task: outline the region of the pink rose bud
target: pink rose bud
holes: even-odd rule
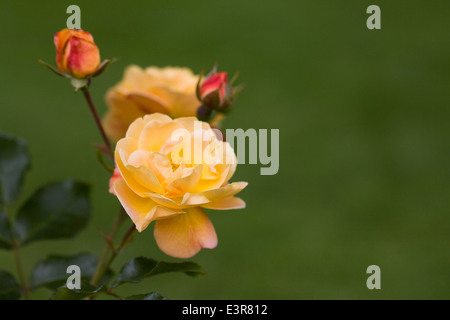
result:
[[[225,89],[227,85],[228,87],[227,77],[227,73],[225,72],[221,72],[213,75],[206,79],[205,80],[201,86],[200,93],[202,101],[204,99],[209,95],[213,93],[214,94],[218,94],[218,95],[220,99],[224,99],[226,98],[225,93]]]
[[[217,72],[216,67],[214,67],[212,71],[208,74],[204,80],[200,78],[197,87],[197,97],[205,108],[221,112],[227,112],[237,94],[242,88],[242,86],[232,87],[233,82],[237,79],[237,74],[229,83],[228,81],[227,72]]]
[[[217,72],[217,68],[215,66],[203,81],[201,75],[197,84],[197,97],[201,103],[197,110],[197,118],[203,121],[209,121],[214,116],[221,113],[226,113],[229,111],[235,97],[241,91],[242,86],[231,87],[233,83],[236,79],[237,75],[229,82],[228,81],[227,72]]]
[[[227,73],[223,72],[215,73],[215,69],[206,78],[203,82],[199,88],[199,100],[201,100],[203,106],[209,109],[214,110],[223,110],[231,104],[230,87],[227,80]]]

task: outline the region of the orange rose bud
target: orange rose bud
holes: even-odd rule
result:
[[[85,78],[96,71],[100,64],[100,55],[99,50],[93,39],[92,35],[88,32],[81,30],[71,29],[64,29],[55,34],[54,41],[56,48],[56,61],[59,69],[63,72],[80,79]]]

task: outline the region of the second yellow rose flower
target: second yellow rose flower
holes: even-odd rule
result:
[[[193,73],[190,69],[177,67],[166,67],[162,68],[154,67],[150,67],[143,69],[135,65],[131,65],[125,70],[123,79],[118,84],[108,91],[105,97],[109,109],[103,120],[105,130],[112,140],[117,141],[124,136],[129,126],[134,120],[147,114],[158,113],[166,114],[173,118],[192,116],[196,116],[196,111],[200,104],[196,96],[196,87],[198,80],[198,76]]]

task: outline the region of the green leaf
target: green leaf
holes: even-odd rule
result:
[[[206,271],[199,265],[193,262],[171,263],[162,261],[158,261],[151,259],[142,257],[138,257],[131,260],[124,265],[121,270],[113,285],[115,287],[125,283],[137,283],[148,277],[163,273],[174,272],[183,272],[188,275],[193,277],[206,274]]]
[[[94,273],[98,262],[98,258],[91,254],[84,253],[80,254],[67,256],[57,255],[52,255],[43,260],[39,261],[31,272],[31,281],[30,283],[33,290],[40,287],[46,287],[54,290],[66,284],[68,278],[71,274],[67,272],[67,268],[72,265],[77,265],[80,269],[82,281],[89,282],[89,281]],[[104,280],[101,284],[106,283],[112,276],[112,271],[109,269],[106,273]]]
[[[20,194],[25,174],[29,167],[30,161],[26,144],[24,140],[7,135],[3,133],[0,133],[0,205],[8,205],[15,201]]]
[[[89,76],[91,77],[96,77],[103,73],[109,65],[110,64],[118,60],[117,58],[112,58],[114,59],[106,59],[103,61],[101,63],[97,69]]]
[[[63,77],[70,78],[70,75],[66,73],[64,73],[52,66],[44,61],[40,59],[37,59],[37,61],[45,66],[56,74]]]
[[[52,296],[49,300],[81,300],[85,298],[91,297],[100,293],[106,291],[106,286],[102,285],[98,287],[91,286],[91,285],[85,282],[81,282],[81,289],[77,290],[78,289],[71,290],[65,286],[58,288],[56,292]]]
[[[167,297],[165,297],[155,292],[150,292],[152,293],[144,294],[135,295],[125,298],[125,300],[168,300]]]
[[[20,208],[15,220],[14,228],[21,244],[24,245],[37,240],[69,238],[74,236],[87,226],[90,216],[90,203],[88,195],[91,188],[87,184],[69,180],[61,182],[49,184],[40,189]]]
[[[12,236],[9,221],[5,213],[0,209],[0,249],[8,249],[6,250],[12,249],[13,245],[12,244]]]
[[[20,287],[12,275],[5,271],[0,270],[0,300],[16,300],[20,298],[21,294],[21,289]]]

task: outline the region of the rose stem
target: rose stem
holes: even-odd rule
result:
[[[113,245],[112,241],[113,241],[121,224],[125,217],[124,209],[121,206],[115,218],[108,237],[111,242],[107,242],[104,247],[101,255],[98,262],[94,273],[91,279],[90,283],[95,286],[99,283],[104,272],[104,268],[105,261],[108,255],[109,251]]]
[[[20,246],[21,245],[17,242],[15,232],[12,233],[13,238],[12,243],[11,241],[17,272],[19,277],[20,285],[21,288],[23,292],[25,300],[29,300],[29,289],[26,283],[21,260],[19,252]],[[9,217],[9,209],[7,205],[3,203],[2,209],[5,214]]]
[[[111,257],[110,257],[105,265],[105,269],[107,269],[113,261],[117,255],[125,245],[127,241],[134,232],[136,229],[135,225],[133,224],[132,224],[124,235],[117,249],[112,252]]]
[[[108,289],[105,293],[114,297],[119,300],[125,300],[124,298],[117,294],[112,291],[112,288]]]
[[[114,160],[114,155],[112,149],[110,141],[107,136],[105,132],[98,114],[90,94],[88,87],[87,86],[83,88],[82,89],[83,93],[88,104],[97,126],[101,134],[110,157]]]
[[[123,237],[117,249],[112,248],[113,244],[113,241],[121,223],[124,219],[125,213],[122,207],[121,207],[115,219],[111,230],[108,236],[110,243],[106,243],[100,258],[93,276],[91,280],[91,284],[95,286],[99,284],[104,274],[111,264],[117,255],[126,243],[126,242],[135,230],[135,226],[133,224],[128,230]],[[88,87],[86,85],[82,90],[88,104],[93,115],[95,121],[104,141],[110,157],[114,160],[114,155],[112,149],[110,141],[107,137],[91,97]],[[112,249],[111,255],[107,261],[105,262],[109,252]]]
[[[29,300],[29,289],[26,283],[21,261],[19,253],[19,246],[15,243],[14,242],[13,248],[16,265],[19,277],[20,283],[24,296],[25,300]]]
[[[104,262],[111,246],[108,243],[105,247],[104,253],[97,266],[96,272],[91,280],[91,285],[97,286],[101,280],[104,274],[108,269],[118,254],[122,249],[126,243],[129,238],[133,233],[136,229],[133,223],[123,237],[117,249],[113,249],[110,256],[106,262]]]
[[[108,236],[111,243],[106,243],[103,250],[98,262],[96,269],[91,280],[91,285],[98,285],[106,269],[104,265],[110,249],[116,234],[123,219],[124,215],[123,208],[121,207],[114,221],[110,232]],[[112,149],[111,144],[105,132],[102,124],[92,99],[88,86],[82,88],[83,93],[89,107],[94,118],[96,124],[100,132],[103,139],[109,155],[114,160],[114,155]]]

